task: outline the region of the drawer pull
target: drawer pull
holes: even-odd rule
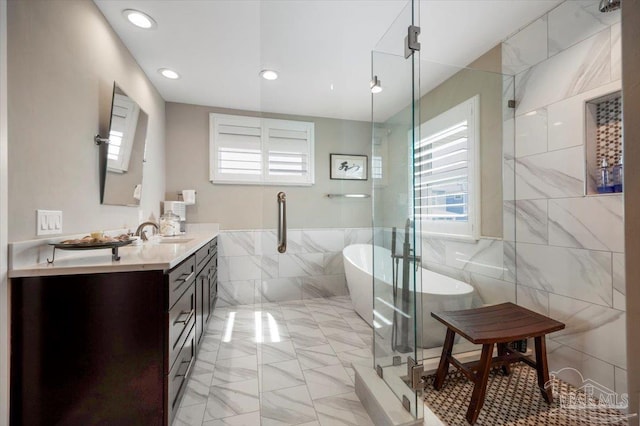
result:
[[[186,273],[181,275],[178,279],[184,282],[186,282],[188,281],[194,276],[195,272],[196,271],[193,271],[187,274]],[[185,277],[186,275],[186,278],[182,278]]]
[[[180,364],[179,369],[176,373],[176,377],[185,377],[189,374],[193,361],[193,356],[190,360],[186,361],[182,361]],[[186,368],[183,374],[182,372],[181,374],[180,370],[186,364]]]
[[[183,285],[187,282],[191,280],[195,273],[195,271],[192,272],[188,274],[184,274],[177,278],[176,281],[181,281],[181,284],[174,288],[173,291],[177,291]],[[182,278],[185,277],[186,275],[186,278]]]
[[[189,322],[195,313],[195,310],[192,309],[191,311],[187,312],[182,311],[179,316],[178,316],[174,322],[174,325],[179,323],[186,324]],[[186,314],[186,319],[179,319],[184,316],[185,316]]]

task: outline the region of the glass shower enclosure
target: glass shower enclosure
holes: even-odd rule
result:
[[[418,26],[419,2],[409,2],[372,53],[372,84],[379,84],[382,90],[372,95],[373,245],[373,300],[374,368],[405,408],[416,418],[423,417],[423,392],[435,392],[431,386],[425,389],[419,378],[436,370],[447,330],[431,316],[431,312],[464,309],[515,300],[515,268],[512,264],[515,234],[514,168],[514,110],[508,102],[514,98],[514,77],[501,75],[499,47],[484,54],[482,60],[465,67],[446,65],[433,60],[428,51],[404,51],[411,25]],[[454,353],[464,360],[479,358],[479,350],[461,338],[454,344]]]

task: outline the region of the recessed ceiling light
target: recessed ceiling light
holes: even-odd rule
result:
[[[145,29],[151,29],[157,26],[156,22],[148,15],[144,13],[137,10],[131,9],[125,9],[122,13],[125,18],[132,24],[140,28]]]
[[[259,75],[263,78],[267,80],[275,80],[278,78],[278,74],[276,71],[267,69],[263,69],[265,70],[260,71]]]
[[[161,68],[157,71],[166,78],[175,80],[180,78],[180,76],[177,72],[167,68]]]

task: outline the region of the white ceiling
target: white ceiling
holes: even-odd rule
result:
[[[404,36],[410,20],[410,9],[404,0],[125,0],[94,0],[102,12],[166,101],[259,111],[360,120],[371,120],[371,95],[369,91],[372,52],[374,48],[385,53],[374,58],[374,69],[378,62],[393,62],[396,66],[380,68],[382,83],[410,84],[410,71],[402,57]],[[450,0],[428,1],[421,0],[420,4],[421,60],[460,66],[466,65],[514,32],[558,4],[562,0]],[[152,16],[158,24],[154,30],[142,30],[130,25],[121,12],[128,8],[140,10]],[[445,71],[422,76],[423,91],[447,77]],[[277,81],[264,81],[257,75],[262,68],[274,68],[281,74]],[[397,112],[398,105],[376,105],[377,117],[385,118]],[[167,80],[156,71],[163,67],[174,69],[182,76],[179,80]]]

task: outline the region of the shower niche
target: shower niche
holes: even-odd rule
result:
[[[585,107],[586,170],[587,174],[586,185],[586,195],[597,195],[619,193],[623,192],[623,152],[621,92],[617,91],[586,102]]]

